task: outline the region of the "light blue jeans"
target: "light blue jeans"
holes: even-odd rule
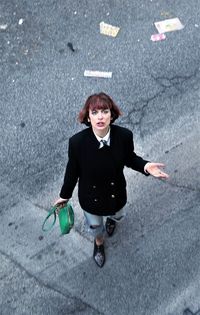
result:
[[[91,214],[83,210],[86,221],[87,227],[88,225],[88,232],[95,238],[100,238],[104,236],[105,229],[104,224],[104,219],[108,217],[117,222],[121,221],[125,216],[125,211],[123,207],[122,209],[115,214],[116,215],[106,216],[100,216]]]

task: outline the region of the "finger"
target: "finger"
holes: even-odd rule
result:
[[[156,171],[150,172],[150,174],[157,178],[167,178],[170,176],[168,174],[158,169]]]
[[[154,165],[158,167],[164,168],[165,166],[165,164],[163,163],[155,163]]]
[[[161,178],[167,178],[165,179],[169,178],[169,175],[167,173],[161,172],[159,174],[160,179]]]
[[[61,208],[61,207],[57,207],[56,211],[55,211],[58,216]]]
[[[54,206],[59,206],[66,203],[68,201],[63,199],[59,199],[54,202]]]
[[[59,204],[59,199],[58,199],[54,201],[53,205],[55,206]]]

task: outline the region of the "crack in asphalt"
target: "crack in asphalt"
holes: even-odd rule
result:
[[[154,76],[152,75],[154,74],[150,73],[151,78],[160,86],[165,89],[166,88],[173,87],[177,88],[178,91],[183,91],[176,87],[182,84],[187,81],[188,81],[193,78],[196,77],[198,72],[199,72],[199,66],[198,66],[191,75],[176,75],[171,77],[159,76]]]
[[[169,154],[168,153],[182,145],[184,144],[181,142],[179,143],[178,143],[170,148],[170,149],[165,151],[165,154]]]
[[[195,188],[191,186],[187,186],[176,183],[174,183],[167,181],[169,182],[164,182],[166,185],[180,189],[184,189],[184,190],[196,192],[200,192],[200,188]]]
[[[142,139],[144,138],[144,134],[142,130],[142,122],[145,117],[145,112],[149,105],[149,103],[155,100],[162,95],[166,93],[169,89],[174,88],[180,93],[183,93],[183,89],[179,87],[183,84],[183,83],[188,82],[193,78],[195,78],[200,71],[199,70],[199,65],[198,65],[191,75],[175,75],[171,77],[163,76],[155,76],[151,73],[150,73],[146,67],[148,73],[149,72],[150,76],[157,84],[157,85],[161,87],[161,91],[160,91],[151,97],[145,100],[143,99],[134,103],[133,102],[133,107],[123,119],[122,117],[122,124],[129,124],[140,127],[139,128],[139,132]],[[131,116],[136,113],[139,113],[140,115],[139,119],[134,122]]]
[[[28,276],[28,277],[33,279],[38,283],[40,287],[44,287],[55,292],[59,294],[65,298],[69,298],[73,300],[79,301],[79,303],[83,304],[84,307],[80,307],[79,310],[82,311],[88,307],[96,312],[100,315],[105,315],[105,314],[101,312],[101,313],[95,308],[91,305],[85,302],[81,299],[72,295],[68,290],[68,295],[67,295],[60,290],[61,289],[56,288],[49,284],[43,281],[30,272],[25,268],[15,259],[0,249],[0,254],[7,258],[9,260],[22,271],[26,273]],[[77,311],[77,307],[74,311],[70,312],[70,314],[75,314]]]

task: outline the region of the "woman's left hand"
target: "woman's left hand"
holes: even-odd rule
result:
[[[154,163],[148,162],[145,166],[145,171],[146,171],[153,176],[157,178],[165,179],[169,178],[169,175],[161,170],[161,168],[163,168],[166,166],[162,163]]]

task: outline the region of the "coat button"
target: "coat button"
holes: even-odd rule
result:
[[[99,200],[95,198],[94,201],[97,202]]]
[[[93,186],[94,190],[96,187],[94,184]]]
[[[111,198],[115,198],[115,195],[111,195]]]
[[[114,182],[109,183],[111,184],[112,187],[114,184]]]

